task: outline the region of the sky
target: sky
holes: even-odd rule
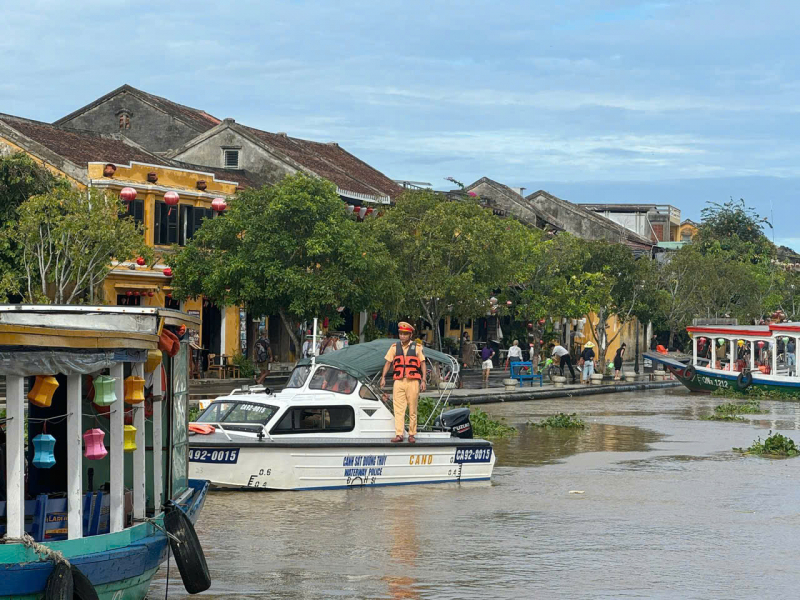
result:
[[[545,1],[330,0],[326,1],[195,2],[31,1],[4,5],[0,33],[0,112],[50,122],[125,84],[254,127],[319,141],[334,141],[392,178],[428,182],[436,189],[451,189],[447,176],[468,184],[484,176],[531,192],[542,189],[573,202],[669,203],[681,209],[683,218],[698,220],[705,203],[742,198],[763,216],[773,217],[775,242],[800,250],[796,200],[800,182],[800,51],[800,2],[702,0],[653,2],[575,0]]]

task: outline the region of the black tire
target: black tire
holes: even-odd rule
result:
[[[688,380],[690,381],[694,379],[696,375],[696,370],[692,365],[688,366],[684,369],[684,377]]]
[[[72,600],[99,600],[99,597],[88,577],[84,574],[75,565],[71,565],[71,572],[73,580],[73,591]]]
[[[179,540],[168,539],[185,588],[188,593],[195,594],[205,591],[211,586],[211,580],[205,557],[192,523],[183,511],[177,506],[169,504],[164,519],[165,529]]]
[[[47,580],[44,595],[44,600],[72,600],[73,596],[73,579],[70,566],[66,563],[60,562],[55,564],[53,569]]]
[[[745,390],[751,385],[753,381],[753,377],[751,371],[744,371],[739,373],[737,380],[737,388],[740,390]]]

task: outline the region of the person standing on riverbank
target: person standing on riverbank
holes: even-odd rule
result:
[[[626,344],[622,343],[620,347],[617,351],[614,357],[613,362],[615,371],[615,375],[614,377],[615,381],[620,380],[622,373],[622,369],[623,359],[625,352],[626,348]]]
[[[394,384],[392,396],[395,420],[395,427],[396,437],[390,441],[397,444],[403,441],[406,407],[409,414],[409,432],[408,443],[415,443],[417,430],[417,411],[419,392],[426,390],[426,364],[424,354],[421,345],[410,341],[414,329],[408,322],[399,322],[398,327],[398,334],[400,341],[390,347],[385,356],[385,363],[380,381],[381,389],[386,385],[385,379],[391,365],[393,369]]]
[[[572,383],[576,383],[576,376],[572,364],[571,357],[567,349],[560,345],[551,344],[549,346],[551,350],[551,356],[554,356],[559,359],[559,367],[562,378],[564,375],[564,366],[568,366],[572,379]]]
[[[490,372],[493,367],[492,357],[494,356],[495,352],[488,341],[481,351],[482,367],[482,380],[484,384],[488,384]]]
[[[523,360],[522,350],[520,346],[518,340],[514,340],[512,346],[508,349],[507,364],[507,368],[511,366],[509,365],[514,362],[522,362]]]
[[[595,360],[594,343],[590,341],[585,344],[585,346],[580,358],[583,360],[583,365],[581,377],[581,383],[591,384],[591,375],[594,374],[595,368]]]
[[[255,351],[257,366],[259,370],[259,376],[256,381],[258,385],[262,385],[270,370],[270,365],[273,360],[273,356],[270,343],[265,328],[260,329],[260,336],[255,345]]]

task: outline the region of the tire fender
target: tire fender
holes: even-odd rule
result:
[[[73,582],[73,591],[72,600],[99,600],[99,597],[91,582],[87,576],[82,572],[75,565],[71,565],[71,571]]]
[[[67,562],[57,562],[47,580],[44,595],[44,600],[72,600],[73,596],[73,579],[70,566]]]
[[[752,384],[753,380],[752,372],[748,371],[744,372],[740,372],[737,378],[737,386],[739,390],[744,390],[748,388]]]
[[[193,526],[189,518],[177,505],[171,503],[167,505],[164,521],[164,528],[178,540],[169,538],[169,542],[185,588],[189,594],[196,594],[207,590],[211,584],[209,571],[203,551]]]
[[[684,369],[684,377],[688,380],[690,381],[694,379],[696,375],[696,370],[692,365],[688,366]]]

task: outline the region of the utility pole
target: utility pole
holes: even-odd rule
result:
[[[640,327],[640,323],[637,317],[636,322],[636,329],[635,352],[635,361],[634,372],[638,375],[640,371],[639,366],[639,349]]]

